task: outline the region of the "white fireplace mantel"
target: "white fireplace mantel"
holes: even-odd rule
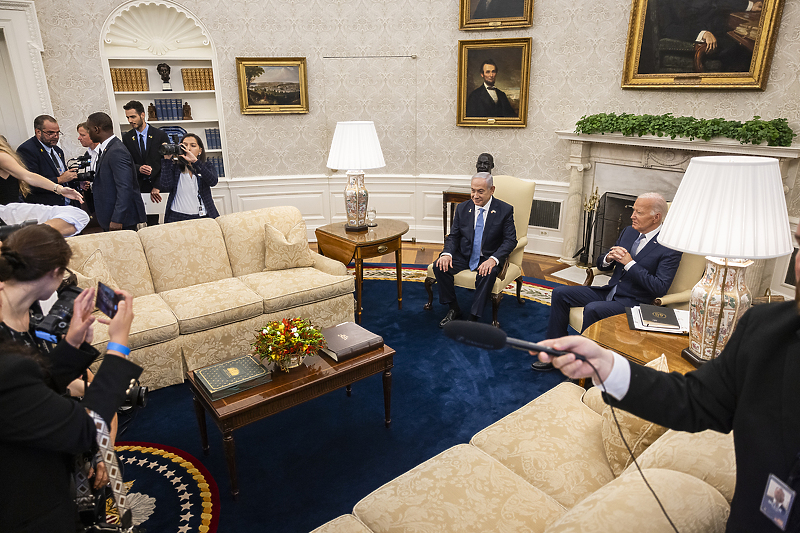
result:
[[[626,136],[620,133],[602,134],[579,134],[569,131],[556,131],[557,138],[569,142],[569,160],[565,168],[570,171],[568,195],[564,220],[562,262],[574,264],[573,255],[577,249],[580,237],[584,191],[593,187],[596,165],[602,163],[652,170],[683,173],[692,157],[700,155],[723,155],[728,154],[773,157],[779,160],[787,203],[791,207],[800,167],[800,145],[785,147],[745,144],[726,138],[717,138],[707,141],[700,139],[675,138],[652,136]]]

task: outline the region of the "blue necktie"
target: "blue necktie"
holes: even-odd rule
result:
[[[640,234],[638,238],[634,242],[631,248],[630,252],[632,257],[635,257],[638,252],[637,249],[642,241],[645,237],[645,234]],[[611,290],[606,297],[606,301],[612,301],[616,292],[618,283],[613,286]]]
[[[478,266],[480,257],[482,237],[484,226],[483,212],[485,208],[479,208],[479,211],[475,227],[475,231],[471,253],[469,263],[470,270],[475,270]]]

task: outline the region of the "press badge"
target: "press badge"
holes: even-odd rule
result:
[[[762,513],[775,523],[781,530],[785,530],[790,511],[794,501],[796,493],[789,486],[774,475],[770,474],[768,481],[762,500],[760,509]]]

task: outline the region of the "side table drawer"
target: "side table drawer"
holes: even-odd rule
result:
[[[382,256],[396,251],[401,248],[401,239],[399,238],[393,240],[367,246],[359,246],[356,251],[357,255],[364,259]]]

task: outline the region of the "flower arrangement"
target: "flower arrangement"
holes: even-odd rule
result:
[[[282,370],[287,371],[291,368],[299,365],[305,357],[316,354],[319,348],[326,346],[325,339],[318,329],[313,326],[310,321],[299,318],[292,318],[279,321],[273,321],[256,331],[256,340],[251,345],[260,359],[275,362]]]

